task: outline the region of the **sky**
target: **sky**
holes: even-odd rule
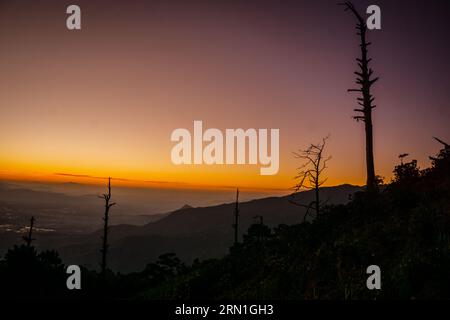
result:
[[[345,91],[354,86],[355,59],[359,51],[353,16],[331,1],[76,1],[0,1],[0,179],[53,182],[104,183],[103,177],[112,176],[117,184],[162,188],[222,188],[237,187],[278,191],[292,188],[296,169],[302,163],[291,154],[330,135],[325,154],[332,156],[327,173],[327,186],[347,183],[363,185],[365,181],[364,127],[352,119],[356,96]],[[449,65],[450,47],[448,39],[450,6],[448,1],[354,1],[360,11],[372,4],[380,5],[382,15],[382,30],[369,31],[369,38],[373,43],[369,50],[375,72],[380,78],[373,91],[377,107],[374,111],[375,170],[389,182],[400,153],[409,153],[423,168],[429,165],[428,156],[437,153],[439,146],[431,137],[450,140],[449,119]],[[280,169],[277,175],[260,176],[259,165],[173,165],[170,156],[174,143],[169,139],[173,130],[179,128],[193,129],[193,120],[202,120],[205,128],[263,128],[280,130]],[[66,7],[71,4],[80,5],[83,29],[69,32],[66,27]]]

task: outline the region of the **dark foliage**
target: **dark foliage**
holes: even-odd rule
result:
[[[6,253],[4,260],[0,261],[0,269],[1,297],[16,298],[55,298],[66,291],[66,279],[64,266],[56,251],[44,251],[38,254],[33,246],[22,245],[20,246],[15,246]]]
[[[291,226],[282,225],[272,230],[265,226],[257,224],[252,226],[245,237],[243,243],[232,247],[229,254],[224,259],[207,261],[192,266],[190,272],[163,283],[160,287],[171,287],[170,294],[162,298],[211,299],[229,298],[260,299],[413,299],[450,298],[450,276],[447,271],[450,267],[450,153],[447,145],[433,161],[431,168],[420,171],[415,160],[397,166],[394,171],[394,180],[378,194],[359,192],[348,205],[330,206],[312,223],[307,222]],[[382,290],[369,291],[366,287],[366,268],[373,264],[379,265],[382,271]],[[146,293],[147,297],[160,298],[160,289],[149,288]]]

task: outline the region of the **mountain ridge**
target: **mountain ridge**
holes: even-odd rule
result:
[[[229,202],[212,206],[181,208],[167,214],[157,221],[148,223],[142,226],[134,226],[123,224],[111,226],[109,234],[110,243],[109,260],[112,269],[124,272],[138,271],[154,260],[160,255],[167,252],[175,252],[182,260],[191,261],[195,258],[205,259],[219,257],[225,254],[232,243],[233,236],[232,223],[232,218],[235,202]],[[282,224],[294,224],[304,220],[305,208],[293,205],[290,200],[307,204],[313,200],[314,195],[312,191],[304,191],[293,195],[261,198],[247,201],[240,203],[239,238],[245,233],[250,225],[256,222],[254,216],[259,215],[264,217],[264,223],[270,227],[274,227]],[[98,266],[101,229],[89,235],[82,243],[59,248],[63,258],[71,263],[82,264],[93,267]],[[347,184],[338,186],[321,188],[321,195],[323,199],[328,199],[328,204],[342,204],[348,202],[350,196],[357,191],[361,191],[362,187]]]

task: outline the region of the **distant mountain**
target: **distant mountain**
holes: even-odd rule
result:
[[[205,259],[224,255],[232,243],[233,234],[232,230],[234,203],[229,203],[214,206],[194,208],[186,205],[179,209],[154,222],[141,226],[122,225],[112,226],[109,233],[110,241],[109,259],[111,268],[125,272],[141,270],[148,263],[153,261],[160,255],[167,252],[174,252],[184,260],[189,261],[195,258]],[[298,203],[308,204],[313,200],[314,194],[310,191],[298,193],[294,196],[270,197],[240,203],[239,236],[245,233],[249,226],[255,222],[254,216],[259,215],[264,218],[264,223],[272,227],[282,224],[293,224],[303,222],[305,209],[291,203],[292,199]],[[70,263],[86,265],[95,269],[98,265],[101,230],[82,238],[81,243],[63,247],[59,249],[65,261]],[[351,195],[356,192],[362,190],[360,186],[342,185],[334,187],[326,187],[321,189],[321,197],[330,204],[342,204],[348,202]]]
[[[193,207],[187,204],[184,205],[184,206],[180,208],[180,210],[189,209],[193,208]]]
[[[33,187],[42,189],[36,190],[19,184],[0,182],[0,239],[5,238],[17,239],[13,234],[3,235],[5,229],[20,229],[28,225],[31,217],[35,216],[37,228],[52,230],[54,232],[65,234],[84,234],[93,232],[102,226],[103,203],[91,189],[81,189],[81,192],[69,194],[48,190],[55,186],[42,184]],[[153,214],[159,211],[147,210],[146,206],[138,201],[129,200],[124,195],[120,203],[111,214],[111,223],[115,225],[121,224],[144,225],[162,218],[167,214]],[[0,252],[10,247],[11,241],[0,243]],[[79,185],[72,182],[62,184],[65,185]],[[59,184],[57,190],[63,190]],[[89,190],[93,193],[83,193]],[[83,188],[88,188],[82,185]]]

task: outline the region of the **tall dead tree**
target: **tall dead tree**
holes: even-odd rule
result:
[[[109,218],[109,209],[117,203],[110,203],[111,195],[111,179],[109,176],[108,181],[108,193],[98,197],[104,199],[105,203],[105,210],[103,219],[104,223],[102,242],[102,247],[101,251],[102,255],[101,268],[101,273],[104,277],[106,273],[107,261],[108,239],[108,232],[109,226],[108,228]]]
[[[37,240],[33,238],[32,239],[32,235],[35,219],[33,215],[30,220],[30,225],[29,230],[27,235],[23,236],[23,240],[24,240],[28,248],[29,246],[30,248],[32,241]]]
[[[360,38],[360,43],[361,57],[356,59],[360,70],[353,72],[357,75],[356,82],[359,86],[359,88],[353,89],[349,89],[348,92],[360,92],[360,97],[356,98],[360,107],[353,110],[358,114],[353,118],[359,121],[363,121],[365,125],[366,154],[367,186],[367,191],[372,192],[376,190],[377,186],[374,164],[373,139],[372,110],[377,106],[373,105],[374,98],[375,99],[371,93],[371,89],[374,83],[378,81],[378,77],[373,78],[373,70],[368,66],[372,59],[368,57],[368,46],[372,44],[366,40],[367,26],[365,21],[351,2],[339,3],[344,6],[346,11],[351,11],[356,18],[357,22],[356,26],[357,34]]]
[[[238,242],[238,231],[239,213],[239,189],[236,190],[236,195],[235,208],[233,214],[234,222],[232,226],[233,226],[234,232],[234,244],[237,244]]]
[[[325,183],[327,179],[323,179],[323,173],[327,167],[327,163],[332,157],[324,157],[324,150],[328,137],[322,138],[322,143],[315,144],[311,144],[307,149],[294,152],[296,158],[305,161],[297,170],[298,172],[295,178],[298,182],[294,187],[295,194],[296,193],[302,190],[314,190],[314,200],[308,204],[302,204],[291,200],[291,203],[306,208],[306,213],[304,217],[305,221],[311,209],[315,211],[316,216],[320,214],[320,210],[322,203],[320,199],[320,187]]]

